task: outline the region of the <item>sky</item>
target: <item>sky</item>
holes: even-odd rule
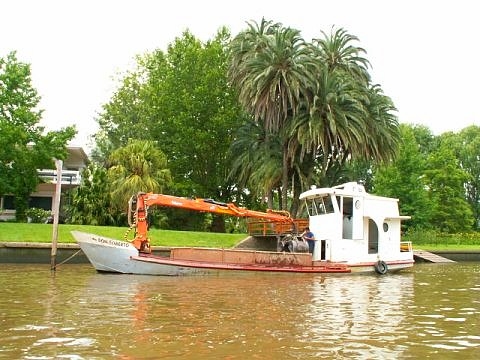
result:
[[[225,0],[182,1],[136,0],[0,0],[0,57],[4,57],[12,51],[16,51],[18,60],[31,65],[32,83],[41,97],[40,108],[44,110],[41,124],[48,130],[56,130],[69,125],[76,125],[78,134],[71,144],[89,149],[92,145],[90,138],[98,129],[96,119],[116,89],[121,75],[134,66],[136,56],[158,49],[163,50],[187,29],[203,42],[212,39],[220,27],[226,26],[233,35],[245,29],[249,21],[261,21],[262,17],[299,30],[306,41],[322,37],[322,31],[329,33],[332,26],[345,28],[349,34],[359,37],[357,45],[365,49],[373,82],[381,86],[385,94],[392,99],[397,109],[396,114],[400,123],[425,125],[436,135],[449,131],[457,132],[470,125],[480,126],[480,45],[480,23],[475,0],[436,1],[406,0],[298,0],[294,1],[274,0],[245,0],[232,2]]]

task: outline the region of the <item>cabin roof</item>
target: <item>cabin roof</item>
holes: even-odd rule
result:
[[[302,193],[299,198],[304,199],[312,198],[325,195],[329,195],[333,194],[335,195],[352,196],[359,197],[359,196],[371,199],[381,200],[398,201],[398,199],[391,198],[380,196],[374,195],[367,193],[363,185],[355,182],[349,182],[337,186],[326,188],[313,188],[309,190]]]

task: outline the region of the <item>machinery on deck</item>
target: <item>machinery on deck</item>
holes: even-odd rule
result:
[[[128,218],[129,230],[135,229],[135,236],[131,243],[142,253],[150,253],[151,251],[148,235],[148,226],[147,217],[149,207],[153,205],[178,208],[189,210],[214,213],[221,215],[227,215],[239,217],[260,219],[277,224],[287,224],[292,231],[295,230],[295,222],[287,211],[280,211],[268,210],[265,212],[250,210],[245,208],[239,207],[232,203],[224,203],[209,199],[198,198],[192,199],[161,194],[139,192],[138,194],[131,197],[129,201]]]

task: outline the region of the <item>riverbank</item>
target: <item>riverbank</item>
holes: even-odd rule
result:
[[[33,264],[51,264],[51,244],[47,243],[7,242],[0,242],[0,263]],[[75,264],[82,263],[88,263],[88,260],[81,250],[78,244],[64,243],[58,243],[57,248],[56,263],[59,264],[63,262]],[[454,261],[480,261],[480,249],[476,250],[429,250],[433,253]],[[162,246],[152,246],[154,254],[162,256],[168,256],[170,252],[170,247]]]
[[[219,233],[192,231],[181,231],[158,229],[153,228],[149,230],[150,242],[152,246],[166,246],[171,247],[184,246],[233,247],[249,235],[245,234],[237,233]],[[0,222],[0,243],[11,243],[15,242],[20,243],[39,243],[52,244],[53,224],[6,223]],[[60,224],[58,228],[58,244],[76,244],[71,232],[78,231],[95,234],[114,239],[124,239],[126,235],[129,239],[133,239],[133,232],[129,232],[127,227],[100,226],[65,224]]]
[[[8,242],[0,242],[0,263],[34,264],[51,263],[51,244],[45,243]],[[87,263],[89,262],[87,258],[81,250],[78,244],[62,243],[57,244],[56,260],[56,264],[64,262],[77,264],[81,263]],[[168,256],[170,251],[170,247],[157,246],[152,247],[154,253],[161,256]]]

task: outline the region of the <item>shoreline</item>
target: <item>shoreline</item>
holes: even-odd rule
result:
[[[44,264],[51,264],[51,253],[52,243],[9,242],[0,242],[0,263],[21,264],[33,263]],[[74,243],[59,243],[57,246],[57,252],[56,257],[57,263],[64,262],[74,264],[85,263],[89,263],[89,261],[80,249],[79,245]],[[439,250],[430,252],[444,257],[451,260],[460,262],[465,261],[480,261],[480,250]],[[170,247],[160,246],[152,246],[153,253],[162,256],[169,256],[170,251]],[[424,262],[415,256],[415,262]]]
[[[0,264],[51,264],[51,254],[52,244],[50,243],[13,242],[0,242]],[[57,264],[69,259],[66,263],[77,264],[89,263],[88,259],[81,250],[79,245],[74,243],[58,243],[57,246],[56,259]],[[152,246],[152,251],[157,255],[164,256],[168,256],[170,252],[170,248],[161,246]]]

